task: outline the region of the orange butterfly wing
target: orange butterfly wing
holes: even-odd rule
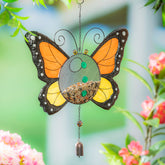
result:
[[[109,34],[93,53],[91,56],[95,61],[97,64],[99,68],[101,76],[102,75],[109,75],[109,73],[112,77],[117,74],[118,74],[121,61],[123,56],[125,43],[126,43],[128,35],[128,31],[125,29],[121,29],[119,30],[113,31],[113,32]]]
[[[93,58],[96,62],[97,63],[100,70],[100,73],[103,74],[109,74],[114,70],[115,64],[115,55],[118,49],[118,46],[119,42],[117,38],[112,38],[114,39],[111,39],[104,44],[97,52]]]
[[[37,32],[32,32],[37,35],[36,36],[32,36],[29,32],[25,35],[28,41],[27,44],[30,49],[32,56],[33,61],[37,68],[38,74],[39,79],[48,83],[52,82],[52,83],[56,81],[59,77],[59,73],[61,68],[65,62],[69,59],[69,56],[54,42],[46,36],[42,34]]]
[[[48,78],[58,78],[60,70],[62,66],[65,62],[67,59],[59,50],[49,43],[45,42],[41,42],[39,46],[42,58],[43,58],[44,64],[45,73]]]

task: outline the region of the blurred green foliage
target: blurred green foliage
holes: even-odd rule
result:
[[[40,91],[43,86],[42,82],[38,81],[37,75],[37,72],[32,62],[31,56],[29,56],[29,52],[26,48],[26,44],[18,38],[12,38],[7,35],[7,32],[4,31],[0,33],[1,37],[0,42],[0,74],[1,80],[0,78],[1,83],[0,88],[1,93],[0,100],[0,130],[8,130],[12,133],[17,133],[21,135],[24,142],[30,144],[31,146],[44,154],[44,159],[46,159],[46,124],[47,116],[39,106],[39,102],[37,98]]]
[[[144,5],[147,6],[151,4],[155,4],[153,6],[153,10],[155,10],[155,14],[161,7],[162,9],[162,22],[164,27],[165,25],[165,0],[148,0],[146,4]]]
[[[23,34],[23,30],[24,31],[32,33],[23,25],[22,21],[29,19],[29,17],[21,16],[20,15],[20,11],[24,8],[18,8],[14,6],[16,1],[17,2],[19,1],[17,0],[2,0],[0,3],[0,27],[5,25],[15,29],[14,34],[13,32],[12,37],[14,37],[18,35],[19,33],[20,32],[24,38],[26,41],[26,39]],[[41,5],[45,7],[46,9],[46,5],[45,2],[49,5],[51,5],[54,1],[58,1],[56,0],[45,0],[47,1],[41,0],[31,0],[34,2],[32,3],[36,3],[39,7]],[[69,7],[71,2],[71,0],[60,0]]]

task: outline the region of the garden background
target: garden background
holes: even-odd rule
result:
[[[84,147],[85,156],[80,159],[75,156],[75,144],[77,140],[77,106],[69,104],[62,110],[58,113],[52,116],[48,116],[39,105],[38,96],[40,89],[45,85],[37,77],[37,71],[32,62],[31,54],[24,41],[23,37],[20,35],[14,38],[10,37],[9,30],[12,35],[12,30],[5,26],[0,28],[0,89],[1,93],[0,102],[0,129],[7,130],[20,134],[25,142],[30,144],[39,151],[43,152],[46,164],[51,165],[57,164],[60,165],[87,165],[91,164],[100,165],[106,165],[107,163],[104,156],[98,152],[102,149],[101,143],[115,143],[121,146],[124,144],[124,139],[128,131],[133,135],[140,138],[137,131],[135,132],[135,127],[131,124],[120,114],[115,112],[114,107],[109,111],[103,110],[92,103],[88,103],[82,106],[82,120],[85,124],[82,128],[82,140]],[[124,54],[125,58],[132,59],[146,66],[150,54],[165,50],[165,31],[162,26],[160,13],[156,14],[151,10],[151,6],[144,8],[145,0],[101,0],[87,0],[82,6],[82,12],[83,34],[87,32],[89,28],[96,26],[102,28],[107,34],[118,27],[126,27],[129,31],[129,37]],[[25,9],[21,11],[21,15],[30,16],[29,20],[23,22],[26,28],[37,31],[47,35],[52,39],[56,31],[62,28],[66,28],[72,31],[78,40],[78,7],[74,2],[69,10],[61,1],[54,6],[48,6],[48,9],[41,6],[33,5],[32,1],[28,0],[22,0],[17,5]],[[126,73],[122,70],[115,79],[119,83],[120,93],[119,98],[115,104],[133,111],[141,111],[140,105],[149,93],[138,80]],[[147,76],[141,69],[134,65],[130,65],[128,61],[123,60],[121,65],[129,67],[137,71],[145,77]],[[72,56],[73,46],[71,42],[66,40],[67,46],[63,49]],[[89,41],[85,44],[90,54],[97,47]]]

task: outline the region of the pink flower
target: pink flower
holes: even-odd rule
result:
[[[44,165],[42,153],[38,152],[34,149],[30,149],[32,148],[27,144],[24,144],[24,143],[21,138],[22,137],[17,134],[10,134],[9,130],[8,132],[7,132],[0,130],[0,165],[21,165],[19,164],[26,165]]]
[[[0,133],[0,141],[4,142],[6,144],[11,146],[12,147],[17,147],[24,144],[24,143],[21,138],[22,137],[17,134],[10,134],[9,130],[8,132],[7,130],[6,132],[1,130]]]
[[[122,158],[123,156],[123,162],[127,165],[138,165],[140,161],[141,157],[141,156],[146,155],[150,152],[146,150],[147,151],[143,151],[143,146],[140,145],[139,142],[134,141],[130,141],[132,142],[128,145],[128,149],[126,148],[122,148],[119,152],[119,154]],[[151,164],[147,164],[148,162],[145,164],[145,163],[141,165],[149,165]]]
[[[157,53],[153,54],[149,57],[149,66],[148,66],[150,69],[151,73],[155,74],[159,74],[161,70],[163,70],[165,67],[165,53],[163,52],[162,52],[158,55]]]
[[[153,118],[158,118],[160,120],[160,124],[165,124],[165,102],[162,103],[156,107],[157,112],[154,114]]]
[[[20,148],[19,152],[19,156],[22,161],[23,164],[26,165],[45,165],[43,161],[43,158],[42,153],[36,151],[35,149],[30,149],[32,148],[28,145],[26,144],[21,147]]]
[[[10,146],[5,144],[2,142],[0,142],[0,165],[20,165],[20,161],[17,151]]]
[[[133,153],[131,154],[136,155],[140,156],[142,154],[143,148],[139,143],[139,142],[132,141],[128,146],[128,149]]]
[[[154,101],[151,99],[150,98],[148,95],[147,99],[149,100],[145,100],[142,104],[143,111],[141,111],[140,115],[141,113],[141,117],[142,116],[145,118],[149,117],[149,116],[152,111],[154,105]]]
[[[125,163],[128,157],[129,155],[130,157],[130,154],[127,148],[122,148],[119,152],[119,154],[122,158],[123,156],[123,160]]]
[[[145,162],[147,163],[142,163],[142,165],[151,165],[151,163],[149,162]]]
[[[140,163],[133,157],[135,156],[128,156],[128,157],[126,161],[122,161],[126,163],[126,165],[138,165]]]

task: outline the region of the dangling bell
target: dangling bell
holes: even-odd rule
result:
[[[84,155],[83,150],[83,144],[80,142],[79,141],[76,145],[76,153],[78,157],[83,156]]]

